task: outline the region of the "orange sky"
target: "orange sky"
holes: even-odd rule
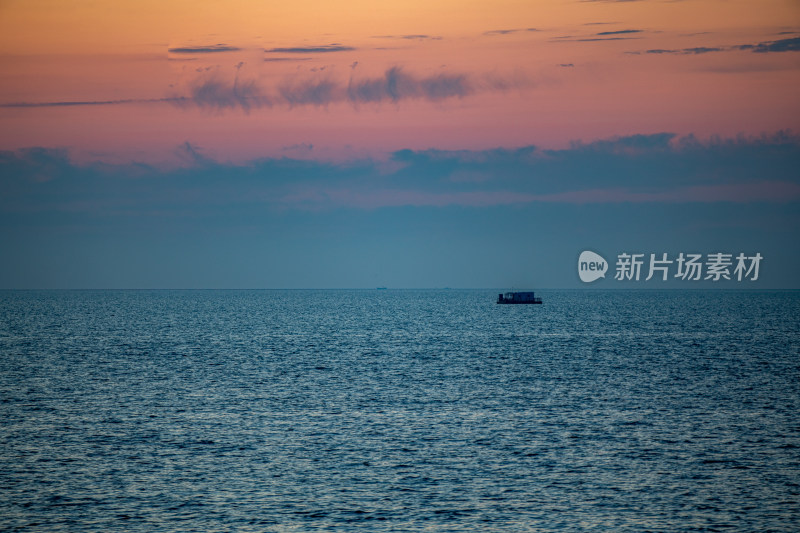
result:
[[[800,80],[800,55],[789,41],[800,36],[800,5],[795,1],[596,2],[550,1],[487,2],[483,1],[329,2],[65,2],[28,0],[0,2],[0,150],[42,145],[64,147],[83,157],[168,160],[176,147],[188,141],[213,158],[239,160],[265,156],[315,154],[326,159],[373,155],[403,148],[480,148],[523,145],[562,146],[573,140],[665,131],[702,136],[752,134],[799,127],[800,107],[795,88]],[[401,94],[392,93],[389,69],[399,66]],[[372,96],[354,97],[354,84]],[[234,50],[209,51],[222,44]]]

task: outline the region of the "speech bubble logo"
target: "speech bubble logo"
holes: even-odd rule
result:
[[[608,269],[608,263],[603,257],[596,253],[591,251],[583,251],[580,255],[578,261],[578,273],[581,280],[586,283],[592,282],[600,278],[604,278],[605,274]]]

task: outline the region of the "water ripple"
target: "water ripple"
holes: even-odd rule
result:
[[[0,291],[0,529],[19,531],[217,531],[537,531],[570,530],[633,531],[800,530],[800,294],[788,292],[745,293],[702,291],[546,292],[543,306],[496,306],[492,291],[388,291]]]

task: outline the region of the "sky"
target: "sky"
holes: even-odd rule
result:
[[[634,0],[282,2],[0,0],[0,288],[597,288],[800,289],[800,97],[800,2],[796,0]],[[607,276],[587,284],[578,277],[578,256],[588,249],[608,261]],[[678,256],[699,253],[706,269],[698,281],[679,276]],[[615,278],[623,254],[643,254],[642,279]],[[713,254],[731,254],[727,279],[705,279]],[[666,282],[659,274],[646,281],[649,265],[663,254],[671,261]],[[759,253],[759,273],[736,279],[737,255],[752,263]]]

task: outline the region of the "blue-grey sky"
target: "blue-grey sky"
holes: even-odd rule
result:
[[[640,135],[597,141],[554,150],[525,147],[516,149],[397,151],[389,159],[336,162],[270,158],[235,164],[214,162],[190,144],[175,148],[187,163],[169,168],[140,164],[76,163],[65,150],[34,148],[0,153],[0,246],[4,251],[0,274],[4,288],[243,288],[496,287],[563,288],[584,286],[577,277],[577,254],[588,248],[614,263],[619,253],[725,253],[763,256],[758,281],[722,281],[714,286],[730,288],[798,288],[800,216],[800,138],[787,132],[768,136],[705,141],[668,134]],[[613,264],[609,275],[590,287],[695,287],[712,285],[682,280],[621,283],[613,279]]]

